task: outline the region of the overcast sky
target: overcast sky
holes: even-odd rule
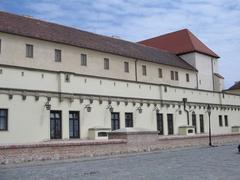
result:
[[[92,32],[109,36],[115,35],[127,40],[136,42],[141,40],[184,28],[188,28],[192,32],[209,47],[221,57],[219,60],[219,71],[225,78],[225,88],[231,86],[235,81],[240,80],[240,0],[14,0],[0,0],[0,10],[16,13],[22,15],[28,15],[45,20],[54,22],[74,27]]]

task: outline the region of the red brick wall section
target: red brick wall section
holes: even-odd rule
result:
[[[42,143],[37,144],[21,145],[9,146],[11,145],[0,146],[0,163],[3,164],[16,163],[32,161],[36,161],[53,160],[75,158],[109,155],[127,153],[159,150],[173,148],[182,147],[199,146],[203,146],[208,145],[208,135],[188,136],[163,136],[156,139],[156,137],[154,141],[150,140],[152,135],[145,135],[144,139],[142,135],[136,135],[136,134],[124,139],[114,139],[98,141],[61,141],[53,142],[53,141]],[[223,135],[213,136],[212,139],[213,144],[216,145],[230,143],[240,143],[240,134],[232,134],[230,135]],[[118,138],[116,134],[114,138]]]

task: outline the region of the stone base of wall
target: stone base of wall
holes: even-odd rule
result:
[[[58,141],[54,141],[44,142],[36,144],[12,145],[0,145],[0,164],[19,163],[23,162],[36,161],[53,160],[74,158],[89,157],[107,155],[112,155],[117,154],[138,152],[159,150],[173,148],[196,146],[201,146],[208,145],[208,135],[181,136],[160,136],[154,140],[146,141],[152,135],[146,135],[148,138],[143,138],[142,139],[143,135],[131,134],[130,138],[116,139],[92,141],[90,140],[86,141],[80,140]],[[212,141],[214,145],[217,145],[229,143],[240,143],[240,133],[233,134],[221,135],[216,135],[212,137]],[[136,141],[132,140],[136,137]],[[118,138],[115,134],[114,137]],[[122,134],[121,137],[125,137]]]

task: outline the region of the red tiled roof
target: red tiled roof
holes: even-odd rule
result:
[[[235,90],[240,89],[240,81],[236,82],[233,86],[228,89],[229,90]]]
[[[136,43],[131,42],[100,35],[84,31],[69,27],[64,26],[57,24],[35,19],[3,12],[0,11],[0,32],[3,32],[22,36],[55,42],[79,47],[83,48],[90,49],[122,56],[147,61],[178,67],[195,71],[197,70],[192,66],[179,57],[172,53],[161,50]]]
[[[219,56],[210,49],[203,43],[192,33],[187,29],[183,29],[178,31],[166,34],[156,37],[141,41],[138,43],[142,44],[160,49],[169,51],[178,55],[184,54],[192,52],[197,52],[208,55],[214,57],[219,58]]]

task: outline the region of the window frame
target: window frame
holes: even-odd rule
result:
[[[186,73],[186,82],[190,82],[190,77],[189,73]]]
[[[129,73],[129,62],[125,61],[124,64],[124,72]]]
[[[81,56],[81,66],[87,66],[87,54],[81,53],[80,58]]]
[[[163,68],[158,68],[158,76],[159,78],[163,78],[162,69]]]
[[[171,80],[174,80],[174,71],[171,71],[170,74]]]
[[[174,75],[175,73],[175,80],[178,81],[179,79],[179,75],[178,71],[175,71]]]
[[[222,115],[219,115],[219,127],[223,127],[223,120]]]
[[[109,70],[110,68],[110,64],[109,60],[110,62],[109,58],[104,58],[104,68],[105,70]]]
[[[146,65],[142,65],[142,74],[143,76],[147,76],[147,69]]]
[[[54,53],[55,51],[55,62],[61,62],[62,60],[62,51],[59,49],[55,49]]]
[[[228,127],[229,125],[228,119],[228,115],[224,115],[224,123],[225,127]]]
[[[125,126],[126,128],[131,127],[129,128],[134,127],[133,114],[132,112],[125,112]],[[129,114],[131,118],[127,118],[127,117]]]
[[[0,131],[8,131],[8,117],[9,117],[8,113],[8,109],[2,108],[1,107],[0,111],[6,111],[6,116],[2,116],[0,114],[0,119],[3,117],[4,118],[5,117],[5,119],[6,123],[5,121],[6,125],[4,129],[0,129]]]
[[[29,58],[33,58],[34,56],[34,48],[33,44],[26,44],[25,48],[26,46],[26,57]]]

